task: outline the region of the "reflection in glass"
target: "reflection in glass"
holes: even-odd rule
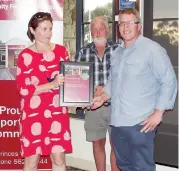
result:
[[[92,19],[97,16],[106,16],[108,20],[109,24],[110,33],[108,38],[111,40],[112,40],[112,0],[100,0],[91,2],[91,0],[84,0],[84,12],[83,17],[84,35],[84,45],[88,44],[88,43],[92,42],[92,40],[90,30],[90,25],[91,19]]]
[[[90,22],[92,18],[93,18],[97,16],[105,16],[107,17],[109,22],[112,21],[112,0],[99,0],[90,2],[92,1],[90,0],[84,0],[84,22]]]
[[[169,21],[165,20],[160,20],[162,21],[154,21],[153,24],[153,39],[156,41],[167,50],[167,52],[172,62],[173,66],[178,66],[178,41],[179,37],[178,32],[178,21],[176,20]]]

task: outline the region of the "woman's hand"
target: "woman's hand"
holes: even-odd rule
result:
[[[63,74],[60,74],[56,75],[53,81],[54,88],[59,87],[61,84],[62,86],[64,82],[64,78]]]

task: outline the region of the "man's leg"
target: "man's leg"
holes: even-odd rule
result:
[[[140,130],[141,130],[143,126],[139,125],[135,125],[130,133],[130,138],[131,154],[133,165],[134,170],[137,171],[154,171],[156,170],[155,165],[154,158],[153,160],[154,143],[154,139],[156,131],[156,128],[154,131],[146,133],[141,133]]]
[[[134,171],[132,166],[131,155],[130,147],[129,143],[128,136],[126,129],[123,127],[112,127],[111,136],[111,138],[115,154],[117,163],[117,166],[123,171]]]
[[[103,139],[97,140],[92,142],[93,144],[93,153],[94,157],[97,170],[98,171],[105,171],[106,169],[106,160],[105,145],[106,140],[105,138]]]
[[[111,171],[120,171],[120,170],[117,165],[116,158],[113,146],[111,141],[111,137],[110,139],[111,149],[110,157]]]
[[[120,170],[117,165],[116,158],[113,145],[112,146],[111,135],[111,128],[113,128],[109,125],[111,120],[111,109],[110,111],[111,107],[109,106],[105,108],[102,109],[106,110],[103,112],[107,114],[106,115],[108,126],[109,140],[111,146],[110,161],[111,167],[111,171],[120,171]]]
[[[103,115],[104,110],[102,110],[103,107],[93,111],[86,111],[85,114],[85,122],[86,140],[93,143],[93,153],[96,165],[97,171],[106,171],[106,156],[105,149],[106,135],[108,126],[106,120]]]
[[[139,131],[141,130],[143,126],[139,125],[134,125],[136,126],[120,127],[113,127],[112,129],[111,138],[112,136],[112,141],[117,159],[117,163],[119,167],[122,171],[155,171],[155,164],[153,159],[154,139],[156,128],[154,132],[142,133]]]

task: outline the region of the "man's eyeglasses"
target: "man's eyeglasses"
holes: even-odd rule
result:
[[[124,27],[125,25],[130,26],[134,25],[135,24],[139,24],[140,22],[139,21],[135,21],[131,20],[132,21],[122,21],[118,23],[119,27]]]
[[[44,12],[38,12],[38,13],[34,15],[33,19],[46,18],[50,18],[51,19],[52,18],[50,13]]]

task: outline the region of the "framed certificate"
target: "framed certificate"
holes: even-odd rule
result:
[[[92,62],[60,62],[60,73],[64,75],[65,79],[64,85],[62,86],[60,86],[60,106],[71,106],[80,107],[91,106],[91,101],[93,97],[94,91],[94,78],[93,71],[94,67]]]

